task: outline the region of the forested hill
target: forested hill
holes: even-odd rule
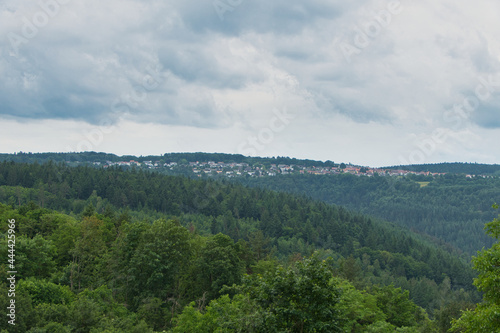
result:
[[[12,161],[22,163],[45,163],[50,161],[59,162],[68,162],[91,163],[97,162],[104,163],[108,161],[114,162],[134,160],[140,162],[148,161],[168,163],[174,162],[179,163],[184,162],[211,161],[229,163],[247,163],[251,165],[258,163],[268,165],[272,164],[303,165],[303,166],[332,167],[335,165],[332,161],[318,161],[306,159],[299,159],[287,157],[250,157],[237,154],[213,153],[205,153],[201,152],[195,153],[167,153],[163,155],[147,156],[134,156],[130,155],[120,156],[113,154],[94,152],[70,153],[30,153],[20,152],[13,154],[0,154],[0,161]]]
[[[99,169],[88,167],[69,167],[63,164],[21,164],[3,161],[0,165],[0,201],[16,207],[32,200],[40,206],[80,215],[90,202],[100,212],[108,205],[116,208],[125,207],[141,213],[154,215],[160,213],[182,218],[186,225],[192,225],[202,232],[215,234],[221,231],[235,240],[246,239],[256,230],[260,230],[270,239],[277,252],[284,256],[296,253],[308,253],[317,248],[328,249],[344,257],[354,256],[358,258],[366,257],[371,265],[376,259],[393,277],[389,279],[428,279],[440,284],[444,276],[450,277],[456,288],[470,288],[472,275],[469,267],[457,258],[443,250],[422,241],[407,231],[359,214],[352,213],[343,208],[292,195],[259,189],[251,189],[235,184],[193,180],[181,177],[167,176],[145,171],[125,171],[119,168]]]
[[[323,167],[328,168],[337,167],[345,163],[329,161],[321,161],[306,159],[300,159],[288,157],[251,157],[238,154],[212,153],[168,153],[161,155],[137,156],[129,155],[119,156],[114,154],[94,152],[68,153],[30,153],[21,152],[13,154],[0,154],[0,161],[12,161],[22,163],[45,163],[51,161],[57,162],[80,163],[102,163],[111,162],[115,163],[123,161],[128,162],[132,160],[142,163],[148,161],[162,163],[186,163],[193,162],[210,161],[226,163],[246,163],[251,166],[258,165],[269,166],[273,164],[278,165],[313,167]],[[500,165],[494,164],[462,163],[454,162],[456,163],[447,163],[393,166],[380,168],[380,170],[406,170],[414,172],[447,173],[473,175],[493,175],[500,176]]]
[[[152,171],[112,167],[104,169],[87,166],[71,167],[64,163],[37,164],[0,162],[0,219],[17,223],[1,225],[0,252],[7,259],[7,228],[15,229],[18,278],[19,330],[27,332],[82,332],[133,332],[165,331],[174,332],[214,332],[225,326],[226,331],[296,331],[292,328],[300,323],[309,332],[394,331],[398,328],[408,332],[446,332],[452,319],[479,300],[472,284],[474,273],[469,265],[453,254],[408,231],[385,222],[301,196],[246,187],[233,183],[190,179],[186,177],[162,175]],[[7,265],[4,261],[0,266],[1,283],[6,289]],[[7,307],[7,293],[1,293],[0,305]],[[6,322],[0,322],[0,328],[6,328]]]
[[[461,163],[456,162],[454,163],[448,163],[426,164],[404,165],[398,166],[384,167],[384,169],[400,169],[418,172],[445,173],[463,174],[472,175],[493,175],[500,176],[500,165],[496,164]]]
[[[435,238],[437,242],[442,240],[465,252],[469,256],[473,255],[479,250],[492,245],[493,240],[484,234],[484,224],[490,221],[497,216],[497,212],[492,208],[492,204],[500,202],[500,178],[473,178],[457,175],[448,175],[436,177],[429,177],[410,175],[403,177],[361,177],[345,174],[335,176],[299,175],[264,178],[247,178],[237,180],[248,185],[299,194],[307,194],[312,198],[339,205],[390,221]]]
[[[437,243],[444,242],[462,251],[468,256],[473,255],[484,246],[491,246],[492,240],[483,233],[483,225],[495,216],[490,204],[500,201],[500,178],[494,177],[469,176],[474,174],[491,175],[498,171],[499,165],[452,163],[390,167],[396,171],[390,173],[390,169],[370,170],[375,172],[366,173],[366,168],[342,168],[346,165],[337,165],[330,161],[323,162],[282,157],[273,158],[247,157],[241,155],[198,153],[170,153],[159,156],[120,156],[102,153],[87,152],[85,153],[33,153],[0,154],[0,160],[33,163],[46,163],[50,161],[59,161],[74,165],[90,164],[96,166],[107,167],[117,164],[126,168],[133,167],[146,170],[157,170],[162,173],[199,178],[233,179],[246,185],[261,187],[303,195],[329,203],[340,205],[399,224],[417,232],[433,237]],[[449,173],[443,176],[429,176],[405,174],[402,178],[399,169],[412,169],[416,172],[427,171],[437,174]],[[356,173],[355,177],[344,173]],[[376,177],[382,175],[391,177]]]

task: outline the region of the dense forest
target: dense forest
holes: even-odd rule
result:
[[[168,330],[175,332],[313,332],[386,332],[398,328],[402,332],[447,332],[453,318],[459,318],[461,310],[472,308],[479,298],[472,284],[474,273],[468,263],[458,258],[454,252],[437,246],[425,238],[385,222],[302,196],[248,188],[235,183],[195,180],[177,176],[166,176],[153,172],[115,168],[70,167],[62,163],[29,164],[2,162],[0,168],[0,215],[3,221],[16,220],[16,264],[19,275],[17,299],[19,332],[140,332]],[[7,223],[3,222],[1,251],[7,257]],[[0,272],[5,285],[8,270],[4,262]],[[4,292],[0,301],[5,305],[8,300]]]
[[[464,253],[469,257],[484,247],[491,247],[493,240],[484,233],[484,224],[490,221],[496,216],[496,211],[490,207],[496,202],[500,202],[500,178],[467,178],[461,175],[450,174],[434,177],[411,175],[404,177],[361,177],[345,174],[333,176],[309,175],[299,175],[264,178],[243,178],[238,180],[247,185],[307,195],[315,199],[344,206],[354,210],[390,221],[420,233],[429,235],[439,243],[443,241]]]
[[[490,205],[500,201],[500,177],[465,177],[465,174],[479,175],[495,173],[499,166],[470,163],[442,163],[434,164],[391,167],[417,171],[448,172],[443,176],[410,175],[403,177],[359,177],[347,174],[335,175],[302,175],[298,173],[274,178],[264,177],[240,177],[232,179],[245,185],[281,191],[308,196],[314,199],[343,206],[356,211],[396,223],[422,235],[430,236],[433,241],[439,244],[451,247],[469,257],[479,250],[492,245],[493,240],[483,233],[483,225],[496,216]],[[191,153],[171,153],[160,156],[119,156],[103,153],[88,152],[84,153],[38,153],[0,154],[0,160],[33,163],[46,163],[50,161],[65,161],[72,165],[135,160],[140,162],[151,161],[185,163],[199,161],[214,161],[228,163],[244,163],[268,166],[272,164],[302,165],[328,167],[335,165],[332,161],[322,162],[282,157],[266,158],[227,154]],[[189,168],[180,168],[173,170],[163,167],[160,172],[167,174],[198,178]]]

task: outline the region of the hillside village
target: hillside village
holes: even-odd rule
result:
[[[347,174],[370,177],[375,176],[387,176],[398,177],[410,175],[428,176],[432,177],[448,174],[462,175],[468,178],[496,178],[500,176],[500,165],[492,165],[472,163],[447,163],[423,165],[395,166],[377,168],[344,163],[335,163],[329,160],[325,161],[303,160],[287,157],[248,157],[241,155],[236,155],[212,153],[168,153],[163,155],[135,156],[119,156],[111,154],[91,152],[83,153],[42,153],[38,154],[19,152],[15,154],[0,154],[0,161],[12,161],[26,163],[46,163],[50,161],[66,163],[73,166],[84,165],[91,165],[98,168],[120,167],[125,168],[135,168],[143,170],[152,170],[171,175],[180,174],[191,177],[196,176],[202,178],[269,177],[285,175],[330,175]]]
[[[410,174],[430,176],[444,175],[444,173],[417,172],[406,170],[399,170],[367,167],[341,164],[333,167],[316,166],[308,167],[300,165],[272,164],[268,165],[259,164],[251,165],[247,163],[230,163],[209,161],[207,162],[195,162],[179,163],[175,162],[165,163],[158,161],[148,161],[140,162],[135,160],[114,162],[108,161],[104,163],[94,161],[94,165],[106,168],[113,166],[144,168],[149,169],[168,170],[174,172],[191,172],[201,177],[223,176],[228,178],[237,177],[271,177],[280,175],[299,174],[326,175],[348,174],[371,177],[376,175],[381,176],[405,176]],[[467,175],[467,177],[475,177],[472,175]]]

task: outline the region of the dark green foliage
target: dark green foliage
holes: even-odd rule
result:
[[[309,253],[317,247],[332,248],[347,257],[360,247],[366,247],[378,251],[397,253],[395,261],[388,261],[384,268],[407,278],[424,277],[441,282],[443,273],[454,278],[453,284],[458,287],[469,288],[472,277],[471,271],[458,259],[443,251],[436,250],[392,227],[358,214],[354,214],[341,207],[337,207],[286,194],[246,188],[239,185],[193,180],[139,171],[128,172],[118,169],[100,170],[88,167],[73,168],[57,164],[33,165],[0,162],[0,174],[8,175],[15,172],[17,178],[14,184],[23,186],[26,198],[30,198],[29,187],[50,181],[54,193],[47,192],[45,206],[53,208],[75,207],[75,202],[81,200],[84,204],[73,213],[81,214],[85,207],[95,207],[97,213],[104,213],[109,204],[119,207],[129,207],[134,210],[141,209],[146,212],[185,216],[188,223],[198,223],[196,227],[207,232],[222,232],[235,240],[247,239],[251,233],[260,229],[266,237],[274,240],[273,244],[281,255],[289,255],[296,252]],[[76,255],[72,270],[78,272],[83,266],[75,260],[85,259],[85,251]],[[60,192],[58,187],[68,185],[65,199],[55,200]],[[107,227],[96,232],[114,233],[112,228]],[[104,253],[100,253],[94,261],[95,265]],[[96,244],[106,240],[99,235]],[[82,287],[80,279],[80,288],[91,285],[89,280]],[[83,250],[80,243],[77,249]]]
[[[185,269],[192,257],[192,252],[189,241],[189,232],[177,222],[173,221],[157,220],[146,231],[141,234],[141,238],[131,258],[127,268],[127,288],[134,310],[141,302],[140,300],[155,297],[161,299],[164,303],[170,297],[176,294],[176,282],[179,278],[179,274]]]
[[[18,272],[18,277],[26,278],[30,277],[49,278],[56,268],[56,263],[54,260],[57,252],[56,248],[52,242],[39,235],[31,238],[19,234],[16,236],[15,255],[15,262]],[[7,240],[5,237],[0,240],[0,254],[3,258],[7,258],[8,251]],[[4,281],[5,276],[4,272],[0,272],[0,276]],[[6,265],[6,259],[2,264]]]
[[[53,273],[49,279],[49,271],[41,270],[40,277],[24,278],[18,282],[19,303],[24,309],[18,319],[22,331],[41,332],[90,332],[94,330],[106,332],[144,332],[169,329],[178,324],[173,331],[226,332],[340,332],[345,327],[364,327],[368,329],[401,325],[423,326],[421,319],[409,320],[405,310],[399,316],[390,311],[395,307],[418,309],[403,292],[403,299],[386,297],[381,304],[374,302],[383,293],[375,292],[373,296],[364,296],[365,301],[359,302],[352,297],[354,287],[346,281],[342,282],[352,293],[343,297],[338,279],[333,278],[335,264],[331,261],[321,261],[319,253],[303,261],[296,255],[290,266],[279,265],[269,257],[268,247],[270,240],[261,232],[252,232],[249,243],[241,239],[236,244],[228,235],[201,236],[182,226],[175,220],[155,220],[153,224],[108,218],[103,215],[84,216],[76,220],[62,214],[47,211],[39,217],[58,216],[57,228],[45,235],[61,246],[69,248],[70,257],[61,256],[50,266]],[[46,251],[23,251],[27,262],[45,267],[46,260],[39,256],[52,257]],[[39,242],[38,250],[51,243],[38,235],[31,239],[23,235],[18,236],[28,242]],[[371,265],[371,260],[365,252],[362,263],[350,256],[355,265]],[[19,214],[0,203],[0,211]],[[358,271],[357,281],[360,287],[366,277]],[[384,266],[389,264],[391,253],[382,252],[388,261],[381,260]],[[254,275],[244,276],[243,271],[255,271]],[[228,290],[233,297],[221,294]],[[394,303],[391,309],[385,306]]]
[[[239,284],[243,273],[243,264],[238,255],[237,249],[233,241],[228,235],[218,234],[213,237],[201,248],[198,261],[197,259],[194,269],[194,280],[203,291],[208,292],[207,299],[212,299],[218,297],[219,293],[223,286],[228,285]]]
[[[440,321],[457,316],[450,304],[471,300],[471,293],[459,288],[470,289],[472,278],[470,269],[452,254],[392,225],[334,206],[293,195],[248,188],[235,184],[192,180],[136,170],[77,168],[49,163],[43,165],[0,163],[0,186],[5,204],[0,204],[0,217],[5,220],[16,218],[16,264],[19,269],[19,301],[24,308],[18,322],[23,332],[141,332],[169,330],[204,332],[290,332],[379,331],[400,329],[410,332],[432,325],[419,305],[432,314],[439,308]],[[303,261],[301,256],[313,253],[317,249],[324,250]],[[0,275],[5,278],[6,264],[1,263]],[[0,254],[8,248],[3,236]],[[4,236],[8,228],[2,223],[0,230]],[[0,301],[6,303],[2,294]]]
[[[466,254],[467,258],[483,247],[492,245],[492,240],[485,235],[482,230],[484,224],[496,216],[490,205],[496,201],[500,201],[500,178],[467,178],[463,175],[449,175],[433,177],[411,175],[404,177],[369,177],[344,174],[340,175],[300,175],[258,178],[238,178],[234,180],[251,186],[310,196],[311,198],[346,207],[393,222],[425,235],[431,235],[430,239],[440,245],[445,245],[449,250]]]
[[[15,295],[15,308],[16,306],[15,328],[7,322],[11,319],[6,316],[8,307],[12,298],[8,296],[9,287],[7,286],[6,279],[2,279],[2,283],[0,285],[0,290],[3,290],[0,294],[0,306],[4,312],[0,321],[0,330],[4,329],[8,332],[19,332],[19,333],[28,331],[35,323],[36,317],[36,312],[32,303],[32,300],[29,294],[24,291],[16,290]]]
[[[86,288],[97,288],[103,281],[102,276],[98,273],[101,271],[107,256],[108,248],[106,240],[109,229],[105,222],[95,216],[84,217],[78,227],[79,231],[78,235],[74,242],[74,246],[70,251],[72,258],[70,265],[70,283],[72,290],[80,290]]]
[[[452,320],[460,317],[464,311],[467,311],[472,309],[476,306],[470,302],[462,301],[453,301],[444,306],[440,309],[436,311],[436,325],[440,333],[445,333],[449,332],[452,327]]]

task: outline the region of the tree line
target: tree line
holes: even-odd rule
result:
[[[438,244],[459,250],[468,258],[484,247],[490,247],[494,241],[484,233],[483,226],[497,215],[491,207],[493,203],[500,202],[500,178],[467,178],[462,175],[448,175],[432,177],[410,175],[405,177],[362,177],[346,174],[334,176],[300,175],[266,178],[242,178],[237,181],[249,186],[276,190],[308,196],[314,199],[347,207],[347,208],[387,220],[408,228],[423,235],[428,235]]]
[[[474,274],[469,265],[451,253],[408,231],[385,222],[304,197],[223,182],[194,180],[144,171],[85,167],[74,168],[59,163],[29,164],[2,162],[0,169],[0,219],[17,219],[20,302],[28,311],[19,318],[27,331],[65,332],[166,330],[189,331],[188,327],[204,327],[215,332],[217,323],[223,325],[219,331],[336,331],[373,331],[400,328],[410,332],[437,330],[444,332],[463,309],[472,308],[479,298],[472,285]],[[300,284],[305,279],[324,292],[325,298],[307,298],[309,284]],[[7,230],[2,223],[3,240]],[[304,307],[292,308],[303,301]],[[410,309],[400,313],[394,309]],[[313,321],[320,326],[308,326]]]

